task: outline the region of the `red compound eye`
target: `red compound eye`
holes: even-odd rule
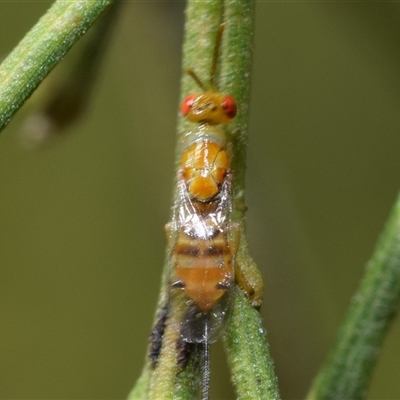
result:
[[[195,94],[190,94],[184,99],[181,105],[181,113],[185,116],[189,113],[191,109],[195,99],[198,96]]]
[[[235,117],[237,112],[237,108],[235,100],[230,96],[225,96],[221,104],[222,107],[226,116],[231,119]]]

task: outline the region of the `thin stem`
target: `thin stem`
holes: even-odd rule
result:
[[[232,379],[235,385],[237,393],[237,399],[277,400],[280,399],[279,391],[275,375],[273,361],[270,355],[266,334],[260,315],[257,310],[251,306],[241,290],[237,288],[234,308],[231,322],[228,328],[225,339],[225,344],[227,351],[228,359],[232,372]]]
[[[58,0],[38,22],[0,66],[0,131],[9,123],[14,113],[19,109],[40,83],[71,47],[85,32],[94,22],[99,15],[111,4],[114,0],[70,1]]]
[[[237,260],[242,272],[246,274],[246,283],[253,287],[251,280],[261,281],[258,270],[248,251],[247,242],[245,235],[245,204],[244,193],[245,181],[246,153],[248,138],[248,117],[250,90],[251,59],[253,46],[252,41],[254,18],[254,2],[250,0],[235,1],[227,0],[225,4],[225,18],[228,22],[229,33],[223,50],[227,57],[221,69],[221,80],[224,84],[223,89],[235,97],[238,105],[238,113],[237,117],[230,126],[235,139],[234,144],[233,170],[235,179],[234,186],[235,197],[234,218],[242,227],[241,237]],[[238,399],[279,399],[280,397],[274,370],[273,361],[270,354],[265,331],[258,311],[253,308],[242,290],[237,287],[232,318],[225,337],[225,345],[229,363],[232,371],[232,379],[236,389]],[[254,297],[251,301],[256,305],[261,304],[261,298]]]
[[[253,23],[253,0],[219,0],[197,1],[193,0],[188,2],[183,57],[181,100],[189,93],[196,92],[196,80],[184,72],[191,69],[195,70],[199,80],[203,81],[209,78],[218,28],[223,21],[225,26],[217,67],[214,72],[218,91],[231,95],[236,99],[238,106],[238,114],[234,121],[226,127],[228,136],[233,142],[234,208],[233,219],[241,225],[241,240],[237,258],[248,274],[249,286],[260,279],[258,270],[248,253],[244,230],[245,225],[244,214],[244,187],[249,97]],[[232,372],[232,378],[237,390],[238,398],[271,399],[280,399],[265,334],[259,313],[251,304],[258,305],[262,302],[260,292],[250,301],[241,289],[237,289],[232,321],[229,326],[225,343]],[[176,344],[177,338],[172,336],[174,331],[167,326],[157,368],[148,375],[148,366],[144,369],[147,379],[148,388],[145,396],[139,397],[135,388],[128,399],[192,399],[198,397],[204,348],[200,345],[193,345],[194,350],[188,366],[178,373]],[[182,134],[192,129],[192,124],[181,117],[178,122],[178,144]],[[176,167],[179,168],[180,150],[177,145],[176,156]],[[165,299],[165,286],[162,286],[160,299]],[[163,301],[159,300],[159,310],[163,305]],[[142,377],[137,384],[146,379]],[[168,269],[168,261],[164,267]]]
[[[335,344],[325,364],[315,379],[307,399],[360,399],[365,398],[373,370],[376,364],[380,349],[388,329],[399,307],[400,299],[400,194],[368,264],[364,276],[358,289],[353,298]]]
[[[67,58],[60,66],[56,74],[50,75],[51,82],[40,87],[46,89],[36,112],[29,116],[24,125],[26,139],[31,141],[32,145],[41,145],[53,137],[59,137],[61,132],[67,128],[83,114],[89,104],[103,56],[113,28],[117,19],[117,13],[122,3],[117,0],[106,10],[73,50],[69,53]],[[37,120],[44,122],[37,133]],[[30,124],[31,120],[35,122]]]

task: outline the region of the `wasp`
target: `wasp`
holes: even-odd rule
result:
[[[201,343],[205,345],[205,368],[203,398],[207,398],[208,376],[209,371],[208,350],[209,344],[217,340],[230,314],[233,302],[233,292],[235,284],[235,260],[240,238],[239,224],[231,220],[233,197],[232,184],[233,174],[231,169],[232,153],[232,143],[223,127],[235,118],[238,108],[233,97],[218,91],[214,82],[219,49],[224,25],[218,29],[208,88],[199,78],[193,70],[187,71],[201,89],[199,93],[189,94],[183,101],[180,109],[183,116],[193,124],[193,128],[181,135],[180,146],[180,160],[172,219],[165,227],[170,248],[168,278],[168,306],[164,308],[151,336],[152,344],[150,356],[154,366],[157,362],[165,326],[169,313],[174,311],[174,307],[181,309],[179,328],[181,354],[177,356],[184,364],[187,346],[182,345],[182,341],[188,345]]]

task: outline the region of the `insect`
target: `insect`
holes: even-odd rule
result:
[[[221,24],[217,37],[217,42],[210,77],[210,85],[208,89],[192,70],[187,71],[203,91],[201,93],[188,95],[182,102],[181,111],[187,120],[197,124],[191,131],[186,133],[182,140],[182,154],[180,168],[178,174],[178,187],[173,221],[166,225],[167,236],[171,247],[170,288],[172,292],[178,290],[184,293],[187,308],[181,323],[180,333],[183,340],[190,343],[211,343],[217,339],[218,333],[229,315],[230,297],[234,284],[234,261],[239,240],[239,232],[238,225],[230,220],[232,205],[232,174],[230,168],[231,153],[230,144],[221,125],[229,123],[236,116],[236,104],[233,97],[217,92],[214,82],[214,78],[219,46],[223,29]]]
[[[208,351],[210,343],[217,340],[230,314],[235,280],[235,258],[240,238],[239,225],[231,220],[232,204],[232,181],[233,175],[231,170],[232,144],[223,127],[235,118],[237,110],[236,102],[231,96],[218,92],[214,82],[219,51],[224,25],[218,29],[208,88],[191,69],[187,71],[201,89],[200,93],[188,95],[181,104],[181,112],[186,119],[194,124],[192,129],[182,135],[180,143],[181,158],[178,174],[172,221],[166,225],[167,238],[170,246],[167,305],[152,332],[150,356],[153,366],[157,364],[164,328],[170,315],[180,309],[178,329],[181,339],[177,346],[179,363],[183,365],[190,344],[204,344],[203,399],[208,399],[209,367]]]

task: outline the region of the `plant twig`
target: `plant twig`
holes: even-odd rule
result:
[[[100,17],[78,44],[72,50],[63,61],[35,92],[36,100],[32,106],[32,110],[21,127],[21,134],[22,144],[29,148],[38,148],[47,145],[64,136],[66,129],[84,114],[91,100],[95,84],[112,31],[116,24],[118,12],[122,4],[122,1],[115,1]]]
[[[9,123],[13,114],[19,109],[40,83],[71,47],[85,32],[94,22],[99,15],[111,4],[114,0],[68,1],[58,0],[38,22],[0,66],[0,131]]]
[[[238,103],[238,114],[234,121],[228,125],[228,135],[234,143],[233,156],[234,194],[234,206],[233,219],[240,224],[242,237],[237,259],[245,268],[249,285],[261,280],[258,271],[247,250],[247,244],[244,234],[245,223],[244,218],[244,177],[247,136],[247,127],[252,46],[253,18],[253,0],[234,1],[230,0],[211,0],[207,1],[189,1],[186,14],[185,40],[183,54],[183,72],[192,67],[204,82],[208,78],[213,55],[216,33],[221,22],[226,23],[216,76],[216,84],[218,91],[232,95]],[[225,343],[232,371],[232,378],[237,390],[238,398],[271,399],[280,399],[265,334],[259,314],[252,306],[260,304],[262,287],[258,288],[250,301],[239,288],[236,292],[236,303]],[[157,369],[149,374],[147,365],[138,383],[143,386],[143,380],[147,379],[147,394],[141,393],[135,388],[128,399],[158,399],[160,395],[165,399],[193,399],[198,391],[199,376],[201,380],[201,348],[195,346],[197,357],[192,357],[189,365],[179,374],[176,365],[176,331],[167,327],[164,337],[164,342]],[[197,91],[196,83],[185,73],[182,78],[181,96],[182,100],[189,93]],[[192,130],[192,125],[181,117],[178,122],[178,140],[184,131]],[[180,149],[176,148],[176,165],[179,169]],[[165,297],[166,286],[162,286],[161,299]],[[159,301],[159,309],[163,306],[163,301]]]
[[[364,276],[358,289],[353,298],[335,344],[325,364],[317,376],[309,393],[308,399],[360,399],[365,398],[373,370],[375,366],[386,333],[398,309],[400,301],[400,196],[399,196],[377,244],[371,259],[368,263]]]
[[[237,257],[237,262],[241,267],[241,271],[245,273],[247,283],[251,286],[257,281],[261,281],[258,270],[248,251],[247,242],[245,235],[245,202],[244,198],[246,155],[248,136],[248,117],[250,90],[250,82],[253,26],[254,22],[254,2],[250,0],[237,1],[227,0],[225,4],[225,18],[229,23],[231,30],[224,50],[226,57],[222,66],[222,75],[223,89],[235,97],[239,106],[238,117],[229,125],[236,138],[234,145],[233,169],[235,178],[235,196],[234,219],[241,224],[242,229],[240,246]],[[280,399],[272,358],[270,354],[265,331],[259,313],[253,308],[243,292],[237,288],[232,320],[227,330],[225,344],[227,354],[232,373],[232,379],[235,385],[238,399]],[[255,305],[260,305],[261,301],[257,292],[252,300]],[[261,287],[256,292],[262,291]]]

